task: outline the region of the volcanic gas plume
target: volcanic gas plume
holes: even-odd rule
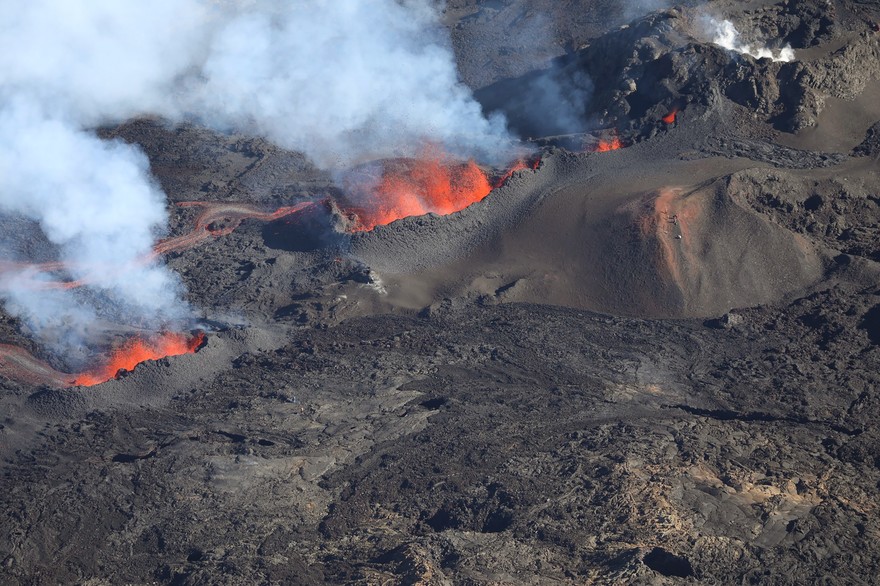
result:
[[[159,0],[152,2],[97,0],[73,7],[63,0],[35,0],[0,13],[0,137],[0,214],[14,219],[19,235],[0,241],[4,307],[53,353],[86,362],[88,349],[103,345],[94,339],[94,324],[102,320],[139,328],[172,329],[191,314],[179,278],[163,265],[160,256],[232,230],[243,217],[270,219],[302,209],[303,203],[269,213],[239,203],[208,206],[192,234],[159,240],[167,226],[166,197],[150,174],[149,162],[137,146],[101,139],[91,130],[137,116],[154,115],[175,123],[186,119],[217,129],[265,136],[279,146],[304,152],[318,166],[335,172],[366,161],[420,155],[421,144],[437,144],[451,161],[430,161],[411,173],[387,173],[370,192],[371,206],[358,198],[358,212],[363,230],[412,214],[453,212],[485,197],[492,187],[472,157],[493,165],[512,158],[512,142],[501,115],[486,116],[459,79],[449,38],[436,5],[428,0],[354,0],[340,4],[315,0],[216,3],[208,0]],[[30,241],[44,241],[44,254],[34,259]]]
[[[767,58],[777,61],[788,62],[794,60],[794,52],[790,45],[775,50],[768,47],[742,41],[740,33],[730,20],[717,20],[709,18],[707,25],[713,35],[712,42],[730,50],[749,55],[755,58]]]

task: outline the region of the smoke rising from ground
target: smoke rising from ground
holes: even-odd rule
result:
[[[780,49],[774,50],[767,47],[747,43],[742,41],[740,33],[729,20],[718,21],[710,18],[707,22],[707,26],[713,36],[712,42],[725,48],[731,50],[757,58],[769,58],[775,61],[788,62],[794,60],[794,50],[788,45]]]
[[[204,82],[193,97],[195,105],[189,109],[204,113],[203,118],[212,125],[254,131],[282,146],[307,152],[320,166],[333,167],[371,158],[417,154],[427,142],[440,144],[450,153],[498,163],[510,150],[503,118],[486,119],[468,89],[459,81],[454,58],[432,5],[424,1],[398,3],[394,0],[333,2],[314,0],[289,4],[263,3],[237,14],[218,28],[211,40],[208,56],[202,67]]]
[[[141,115],[157,115],[174,122],[193,120],[219,129],[259,134],[284,147],[303,151],[322,167],[336,168],[371,158],[416,155],[428,144],[438,145],[454,155],[498,163],[511,152],[503,118],[487,118],[458,79],[455,62],[433,3],[428,0],[328,0],[225,2],[202,0],[92,0],[83,4],[61,0],[36,0],[8,8],[0,16],[0,211],[27,231],[36,226],[66,264],[70,279],[87,279],[87,288],[75,293],[43,289],[37,285],[48,278],[31,270],[5,272],[0,289],[7,308],[23,318],[46,343],[71,346],[88,342],[85,332],[99,318],[158,324],[187,315],[177,277],[156,261],[148,261],[152,245],[166,224],[166,197],[150,176],[148,161],[137,147],[99,139],[91,129]],[[1,258],[23,262],[32,260],[23,248],[6,246]]]
[[[153,3],[150,9],[134,2],[128,11],[121,3],[99,0],[86,6],[62,2],[23,2],[14,10],[6,10],[0,18],[0,207],[18,234],[16,240],[26,245],[13,246],[8,234],[1,258],[24,263],[35,259],[27,243],[45,242],[40,260],[56,259],[66,263],[66,271],[54,271],[52,276],[87,281],[89,286],[77,291],[50,290],[50,276],[32,268],[12,268],[3,272],[0,293],[7,310],[21,318],[25,327],[50,348],[69,357],[83,358],[82,349],[95,341],[95,324],[105,319],[135,326],[166,324],[187,314],[177,277],[157,263],[148,261],[153,241],[166,224],[165,197],[150,176],[148,160],[139,149],[116,141],[103,141],[84,128],[164,108],[167,86],[186,65],[178,56],[190,41],[173,43],[187,19],[172,0]],[[176,22],[154,39],[148,30],[161,31],[163,19]]]

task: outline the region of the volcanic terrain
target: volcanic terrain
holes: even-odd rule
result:
[[[341,173],[322,170],[305,156],[259,138],[145,117],[98,129],[101,137],[139,145],[168,198],[171,224],[151,253],[180,275],[197,317],[163,335],[114,324],[97,324],[106,351],[101,362],[60,355],[35,341],[25,322],[0,313],[0,580],[5,584],[734,584],[875,584],[880,559],[880,5],[859,0],[725,1],[668,6],[588,0],[448,0],[443,14],[462,77],[486,112],[500,111],[523,140],[515,160],[495,164],[455,159],[427,144],[422,157],[359,161]],[[751,44],[795,52],[790,62],[757,57],[719,45],[705,24],[708,17],[731,20]],[[71,279],[45,242],[29,245],[43,275],[26,286],[79,291],[90,279]],[[576,96],[590,88],[573,127],[546,100],[548,86]]]

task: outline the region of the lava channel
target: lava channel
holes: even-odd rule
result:
[[[194,228],[184,235],[164,239],[156,243],[151,252],[134,263],[141,265],[150,263],[160,256],[192,248],[210,239],[229,235],[246,219],[255,219],[261,221],[270,221],[305,210],[316,203],[309,201],[279,208],[270,212],[265,212],[252,205],[232,202],[179,202],[177,207],[203,207],[203,211],[196,219]],[[59,261],[29,264],[6,261],[0,261],[0,289],[25,288],[30,290],[73,289],[85,286],[95,280],[88,277],[69,281],[46,279],[46,274],[70,271],[75,265]],[[75,266],[81,270],[85,268],[90,272],[123,271],[128,267],[89,267]]]

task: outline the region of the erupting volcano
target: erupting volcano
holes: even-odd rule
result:
[[[447,215],[461,210],[484,199],[493,189],[501,186],[517,171],[530,168],[536,169],[541,159],[531,161],[519,160],[496,182],[491,182],[489,176],[472,160],[464,162],[447,161],[444,157],[431,154],[421,159],[388,161],[384,164],[379,177],[371,176],[369,171],[358,172],[349,178],[348,187],[357,203],[341,206],[356,216],[357,220],[351,231],[368,231],[402,218],[433,213],[440,215]]]
[[[880,374],[880,34],[880,3],[866,0],[710,0],[683,3],[532,0],[90,1],[30,0],[0,14],[0,76],[0,584],[509,584],[866,583],[880,565]]]
[[[485,198],[492,189],[488,177],[473,161],[462,163],[448,163],[439,158],[427,158],[418,160],[394,161],[386,164],[374,186],[364,191],[362,186],[353,186],[354,191],[359,192],[360,203],[349,208],[359,219],[353,231],[367,231],[381,225],[385,225],[402,218],[433,213],[444,215],[459,211]]]
[[[605,152],[619,149],[623,147],[621,140],[615,131],[609,138],[600,139],[594,148],[594,152]]]
[[[78,375],[74,380],[72,384],[82,386],[92,386],[106,382],[116,377],[120,371],[134,369],[137,365],[149,360],[157,360],[162,358],[192,353],[196,352],[205,341],[205,334],[200,332],[193,336],[174,333],[165,333],[151,339],[136,339],[128,341],[118,348],[111,352],[105,364],[91,371]]]

